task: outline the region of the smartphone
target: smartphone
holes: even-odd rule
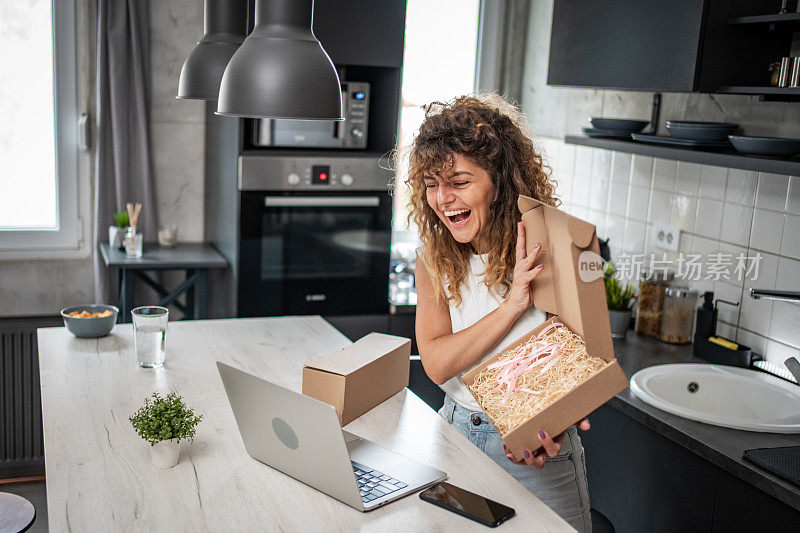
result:
[[[423,500],[490,527],[496,527],[515,515],[514,509],[466,490],[445,482],[441,482],[420,493],[420,498]]]

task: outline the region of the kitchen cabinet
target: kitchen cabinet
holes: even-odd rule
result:
[[[779,12],[781,0],[754,2],[750,0],[688,0],[678,3],[655,0],[604,0],[592,2],[577,0],[555,0],[554,6],[547,83],[552,85],[652,91],[717,93],[731,87],[756,87],[769,85],[769,65],[779,57],[789,55],[792,38],[791,31],[754,31],[752,25],[728,22],[747,17]],[[793,98],[774,93],[775,98]]]
[[[691,451],[606,404],[591,414],[592,429],[580,435],[586,454],[587,475],[592,506],[610,519],[617,532],[701,532],[714,531],[725,532],[751,530],[755,524],[758,531],[795,531],[800,521],[800,512],[725,471]]]

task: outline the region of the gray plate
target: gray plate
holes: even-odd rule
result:
[[[722,149],[731,148],[731,144],[726,141],[705,141],[650,135],[633,133],[631,136],[634,140],[647,143],[690,148],[701,148]]]
[[[734,133],[739,128],[738,124],[729,123],[703,122],[671,121],[666,121],[666,127],[672,137],[682,139],[701,141],[727,141],[727,135]]]
[[[582,132],[587,136],[591,138],[612,138],[617,139],[630,140],[631,132],[622,131],[614,130],[609,130],[593,128],[582,128]]]
[[[61,311],[61,315],[68,330],[77,337],[82,338],[94,338],[108,335],[116,324],[119,310],[114,305],[96,304],[83,305],[68,307]],[[111,310],[113,314],[111,316],[99,318],[77,318],[69,317],[67,313],[85,310],[90,313],[102,312],[106,310]]]
[[[800,139],[765,137],[753,137],[728,135],[728,138],[738,152],[748,154],[756,155],[779,156],[790,157],[800,153]]]
[[[635,132],[639,132],[647,126],[650,122],[645,120],[629,119],[604,118],[600,117],[591,117],[589,120],[594,128],[602,130],[612,130],[630,133]]]

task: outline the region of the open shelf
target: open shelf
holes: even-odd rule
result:
[[[748,87],[733,85],[729,85],[718,88],[717,93],[728,94],[753,94],[762,96],[766,98],[779,98],[783,100],[800,100],[800,87]]]
[[[800,159],[795,158],[787,159],[743,155],[733,151],[713,151],[661,146],[633,141],[593,138],[575,135],[566,135],[565,143],[661,158],[666,159],[739,169],[780,174],[800,176]]]
[[[800,13],[779,13],[779,14],[733,17],[731,17],[727,20],[728,25],[770,24],[782,24],[800,27]]]

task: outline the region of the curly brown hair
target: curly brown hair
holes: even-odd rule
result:
[[[490,290],[505,298],[510,288],[515,263],[516,224],[521,218],[516,204],[519,194],[530,196],[555,207],[560,203],[554,196],[556,183],[550,178],[550,170],[534,147],[522,111],[496,94],[459,97],[448,103],[436,102],[427,106],[425,119],[411,147],[407,183],[411,190],[411,209],[409,216],[417,225],[423,246],[423,259],[433,278],[437,297],[442,301],[459,305],[462,301],[460,288],[468,273],[469,260],[473,252],[471,245],[457,242],[427,202],[424,176],[446,175],[454,162],[454,154],[463,155],[488,173],[494,187],[494,196],[489,209],[493,215],[486,229],[491,236],[484,282]]]

